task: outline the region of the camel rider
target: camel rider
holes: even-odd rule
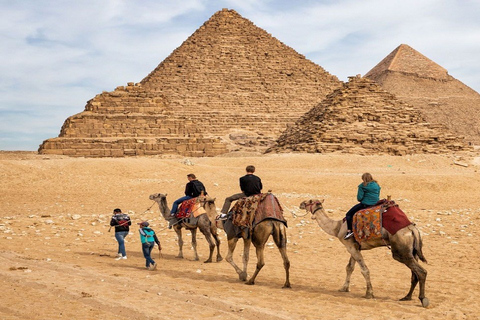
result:
[[[346,213],[347,229],[348,229],[344,239],[348,239],[353,236],[352,227],[352,222],[354,214],[358,211],[374,205],[379,201],[380,190],[381,188],[376,181],[375,181],[370,173],[363,173],[362,178],[363,182],[358,186],[357,197],[359,203],[354,206]]]
[[[221,210],[221,213],[226,215],[230,208],[232,202],[242,198],[261,193],[263,186],[261,180],[258,176],[254,175],[255,169],[254,165],[250,165],[246,167],[246,175],[239,179],[241,192],[242,193],[238,193],[226,198],[223,206]]]
[[[191,173],[187,175],[188,182],[189,181],[186,185],[185,190],[185,196],[182,197],[178,199],[173,203],[170,215],[174,217],[178,209],[178,206],[184,201],[197,197],[201,195],[202,191],[204,195],[207,195],[206,189],[202,182],[198,181],[194,173]]]

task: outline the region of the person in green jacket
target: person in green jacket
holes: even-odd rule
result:
[[[381,188],[376,181],[375,181],[370,173],[363,173],[362,178],[363,182],[358,186],[357,199],[360,202],[354,206],[346,213],[347,229],[348,229],[344,239],[348,239],[353,236],[352,227],[352,222],[354,214],[358,211],[374,205],[379,201],[380,190]]]
[[[154,246],[155,242],[158,246],[158,247],[161,252],[161,245],[154,231],[149,227],[149,223],[146,221],[142,221],[144,222],[138,223],[140,228],[139,230],[141,243],[142,243],[142,249],[144,256],[146,260],[146,268],[149,270],[155,270],[157,266],[155,262],[151,257],[151,252]]]

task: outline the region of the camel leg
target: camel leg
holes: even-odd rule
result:
[[[354,270],[356,261],[355,260],[352,256],[351,256],[348,263],[346,267],[346,279],[344,284],[340,290],[338,291],[343,292],[349,292],[349,288],[351,276]]]
[[[353,258],[359,265],[361,269],[361,272],[365,279],[366,283],[366,293],[365,298],[369,299],[374,298],[373,291],[373,289],[370,278],[370,273],[368,268],[365,263],[362,255],[361,252],[354,247],[353,246],[351,247],[347,247],[347,249],[350,253]]]
[[[290,262],[288,258],[286,250],[287,240],[286,232],[285,227],[282,223],[279,222],[274,224],[273,240],[278,248],[283,260],[285,272],[286,272],[286,280],[284,285],[283,288],[291,288],[291,286],[289,280],[289,274]]]
[[[264,246],[265,245],[256,247],[257,262],[256,269],[254,273],[250,279],[245,283],[248,285],[253,285],[255,284],[255,280],[258,274],[263,267],[265,263],[264,262]]]
[[[204,228],[206,227],[200,226],[200,230],[204,235],[209,245],[209,258],[203,263],[211,263],[215,247],[215,244],[213,240],[212,241],[212,236],[210,231],[210,227]],[[196,260],[198,260],[198,255],[197,258]]]
[[[233,238],[228,240],[228,253],[226,257],[226,261],[230,263],[232,265],[239,276],[239,280],[242,281],[246,281],[247,276],[245,267],[243,271],[237,266],[233,259],[233,254],[237,244],[238,240],[239,239],[235,237]]]
[[[416,275],[412,270],[411,273],[411,286],[409,291],[406,296],[399,300],[402,301],[408,301],[412,300],[412,295],[416,286],[418,282],[418,279]]]
[[[247,280],[247,270],[249,259],[250,248],[251,244],[251,240],[248,238],[243,238],[244,244],[244,248],[242,257],[243,265],[243,271],[240,276],[240,280],[245,281]]]
[[[220,240],[218,236],[217,230],[216,226],[214,229],[212,226],[211,233],[214,239],[217,250],[217,254],[216,261],[219,262],[223,260],[223,257],[221,256],[220,249]]]
[[[400,300],[410,300],[415,287],[417,282],[419,283],[419,288],[420,290],[419,295],[419,299],[421,302],[423,307],[427,307],[429,304],[429,300],[425,296],[425,287],[427,272],[414,258],[402,262],[412,270],[412,275],[411,286],[410,290],[405,297]]]
[[[264,251],[265,245],[270,235],[273,231],[273,227],[272,223],[266,224],[261,223],[255,227],[252,233],[252,241],[256,249],[257,261],[256,269],[254,273],[250,279],[245,283],[249,285],[253,285],[258,274],[265,264],[264,259]]]
[[[194,260],[197,261],[199,260],[199,258],[197,250],[197,241],[196,237],[197,229],[192,229],[191,231],[192,241],[193,242],[191,242],[194,253]]]
[[[181,226],[177,225],[175,225],[174,230],[176,232],[178,240],[179,252],[176,258],[183,258],[183,240],[182,235]]]

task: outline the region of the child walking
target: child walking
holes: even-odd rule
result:
[[[155,262],[151,257],[151,252],[154,247],[155,242],[158,246],[160,252],[161,250],[161,245],[154,231],[149,227],[149,223],[146,221],[142,221],[144,222],[139,223],[139,230],[143,253],[146,260],[146,268],[149,270],[155,270],[157,266]]]

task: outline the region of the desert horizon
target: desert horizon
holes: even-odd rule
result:
[[[478,281],[476,266],[480,259],[476,250],[480,204],[476,191],[480,186],[478,169],[480,162],[475,153],[456,155],[364,156],[337,153],[325,154],[300,154],[292,153],[263,155],[242,153],[206,158],[189,158],[173,155],[121,158],[73,158],[29,152],[0,152],[1,180],[1,217],[0,229],[2,290],[0,296],[4,302],[0,314],[3,319],[44,319],[49,318],[102,319],[259,319],[389,319],[408,318],[477,319]],[[187,174],[193,172],[205,185],[219,211],[226,197],[238,191],[238,178],[244,174],[245,165],[255,164],[265,190],[272,190],[282,204],[287,222],[287,251],[291,264],[291,289],[282,289],[285,275],[281,257],[271,239],[267,242],[264,266],[253,286],[245,286],[228,262],[202,263],[208,256],[208,246],[201,233],[196,237],[200,261],[193,261],[189,232],[183,232],[185,259],[176,259],[178,249],[175,232],[168,228],[158,209],[147,197],[155,192],[167,193],[168,205],[183,194]],[[356,188],[363,172],[370,172],[382,187],[381,197],[391,196],[422,233],[423,250],[429,264],[421,264],[427,269],[426,295],[431,302],[428,308],[422,308],[416,288],[413,301],[399,301],[410,287],[410,269],[392,259],[389,248],[384,247],[362,252],[370,270],[375,299],[365,299],[365,282],[358,266],[353,273],[350,293],[338,292],[344,280],[349,255],[341,243],[324,232],[306,212],[297,208],[302,200],[325,199],[324,206],[332,219],[339,220],[356,201]],[[136,222],[148,220],[162,243],[162,258],[156,250],[153,255],[158,265],[157,271],[145,270]],[[117,246],[113,233],[108,231],[112,210],[118,207],[131,216],[132,224],[126,245],[128,260],[115,261]],[[249,277],[255,269],[256,255],[252,245],[248,270]],[[225,233],[220,229],[222,257],[226,257],[227,245]],[[240,240],[233,257],[237,264],[241,264],[242,244]]]

